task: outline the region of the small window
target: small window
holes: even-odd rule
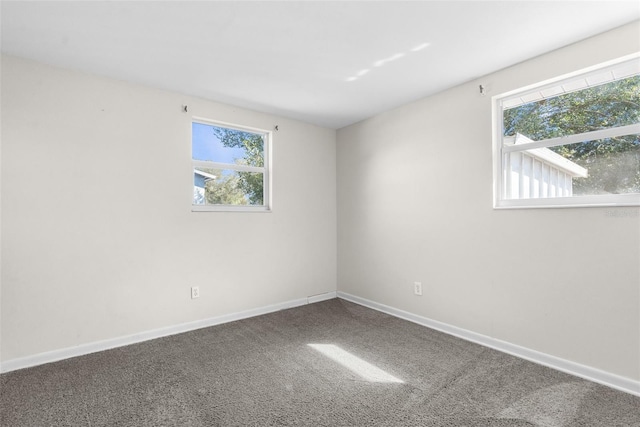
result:
[[[203,120],[193,120],[192,126],[193,203],[192,201],[192,211],[268,211],[270,207],[269,200],[269,175],[268,158],[270,139],[270,132],[220,124]]]
[[[636,57],[578,73],[571,76],[494,97],[495,142],[494,169],[494,207],[616,206],[640,206],[640,60]]]

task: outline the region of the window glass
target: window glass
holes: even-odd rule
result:
[[[635,58],[582,74],[494,98],[497,123],[495,173],[499,178],[495,180],[494,207],[517,207],[625,205],[640,205],[640,61]]]
[[[503,116],[503,136],[513,136],[518,133],[526,136],[532,140],[536,141],[614,127],[634,124],[640,121],[640,75],[585,89],[524,104],[514,108],[505,109]]]
[[[225,163],[247,164],[254,166],[264,166],[264,136],[259,134],[210,125],[194,122],[192,125],[192,156],[193,160],[211,161]]]
[[[200,168],[194,170],[194,204],[201,205],[227,205],[236,206],[259,205],[263,205],[263,186],[264,182],[263,173],[255,172],[247,172],[224,169],[212,169]]]
[[[202,121],[193,121],[192,126],[193,199],[192,205],[200,210],[213,210],[217,207],[244,207],[269,209],[268,184],[269,172],[266,157],[270,133],[266,132],[251,131],[219,125]],[[199,209],[203,207],[212,209]]]

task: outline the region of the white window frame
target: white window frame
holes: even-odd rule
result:
[[[612,206],[640,206],[640,193],[625,194],[516,199],[507,199],[504,183],[505,166],[503,161],[506,153],[521,152],[532,149],[558,146],[586,141],[640,133],[640,123],[549,139],[518,145],[508,145],[503,134],[503,111],[505,107],[512,107],[536,101],[558,94],[581,90],[589,87],[589,83],[594,81],[598,84],[617,80],[634,75],[630,70],[637,69],[640,62],[640,52],[605,63],[492,97],[493,149],[493,209],[550,208]],[[559,86],[564,86],[564,91],[560,92]]]
[[[192,212],[271,212],[272,208],[271,197],[272,192],[271,185],[272,180],[271,171],[271,159],[272,131],[263,129],[240,125],[198,117],[191,117],[190,126],[194,123],[260,134],[264,134],[264,167],[259,167],[218,162],[196,160],[191,157],[191,176],[194,168],[225,169],[246,172],[258,172],[263,174],[263,205],[201,205],[192,203],[191,208]],[[193,144],[193,136],[192,133],[190,143]],[[193,183],[191,193],[193,193]],[[189,147],[193,150],[192,146]]]

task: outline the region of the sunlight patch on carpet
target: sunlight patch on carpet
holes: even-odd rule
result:
[[[498,414],[498,418],[507,419],[521,419],[530,422],[539,427],[562,427],[570,424],[575,417],[581,403],[594,386],[594,384],[578,381],[557,384],[536,390],[522,398]]]
[[[391,383],[403,383],[405,382],[389,374],[383,370],[365,361],[333,344],[308,344],[308,346],[318,351],[329,358],[337,362],[368,381],[372,382]]]

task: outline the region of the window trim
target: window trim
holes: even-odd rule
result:
[[[263,205],[198,205],[191,203],[191,212],[264,212],[268,213],[272,211],[272,173],[271,156],[273,132],[269,130],[219,121],[201,117],[193,116],[190,121],[190,129],[192,128],[193,123],[219,127],[265,135],[264,148],[264,167],[260,167],[217,162],[209,161],[195,160],[192,155],[190,164],[192,171],[196,167],[216,168],[233,170],[245,172],[258,172],[263,174]],[[190,130],[191,136],[191,144],[193,144],[193,135]]]
[[[503,161],[505,153],[522,152],[532,149],[557,146],[610,137],[640,133],[640,123],[598,130],[590,132],[542,140],[515,146],[505,145],[502,126],[504,103],[514,99],[528,97],[534,94],[549,90],[562,84],[610,72],[628,63],[637,62],[640,57],[639,52],[584,69],[501,94],[492,97],[493,173],[493,209],[561,208],[574,207],[597,207],[640,206],[640,193],[543,198],[511,199],[502,198],[505,190],[503,180],[504,168]],[[582,86],[562,93],[567,93],[584,89],[589,86]],[[540,99],[529,99],[519,105],[530,102],[534,102]],[[627,74],[611,81],[628,77],[635,74]],[[514,108],[517,104],[508,106]]]

